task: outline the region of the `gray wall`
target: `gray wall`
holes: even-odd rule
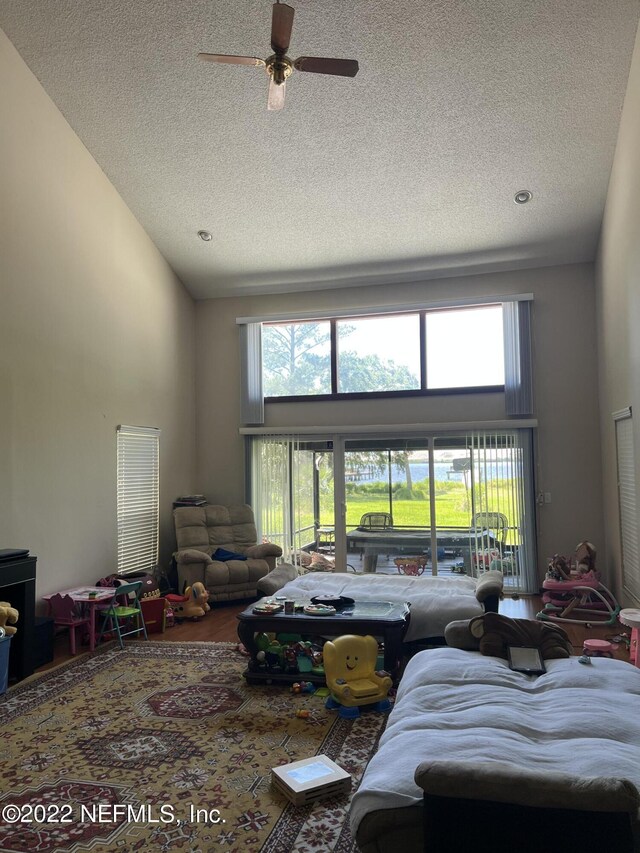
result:
[[[640,144],[640,33],[636,41],[610,182],[596,267],[596,283],[598,318],[598,335],[604,512],[606,538],[605,563],[616,578],[616,588],[620,589],[621,567],[614,425],[612,413],[631,405],[634,411],[634,437],[636,464],[640,465]],[[636,470],[636,492],[640,503],[640,475]],[[623,595],[623,603],[637,606],[638,602],[626,600]]]
[[[134,217],[0,30],[0,241],[0,547],[28,547],[38,558],[38,594],[93,580],[116,569],[116,426],[121,423],[161,427],[161,561],[166,562],[174,546],[171,504],[177,493],[192,489],[195,469],[194,303]]]
[[[238,333],[234,318],[241,316],[262,316],[288,311],[308,312],[339,307],[348,312],[350,308],[529,292],[534,294],[534,329],[536,414],[538,419],[537,473],[538,489],[551,493],[552,503],[539,508],[539,568],[543,575],[548,555],[573,552],[577,543],[586,538],[600,544],[603,540],[598,409],[593,265],[583,264],[426,282],[421,284],[353,288],[348,290],[210,300],[196,303],[198,403],[197,426],[198,469],[197,488],[215,502],[225,503],[244,499],[243,439],[237,431],[240,422]],[[266,408],[267,426],[305,426],[454,422],[505,419],[503,395],[478,395],[322,403],[272,404]],[[483,345],[479,329],[478,346]]]

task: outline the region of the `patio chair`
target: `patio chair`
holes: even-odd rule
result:
[[[384,529],[393,527],[393,520],[391,514],[384,512],[372,512],[363,514],[360,520],[359,527],[369,530],[374,529]]]
[[[507,517],[501,512],[484,512],[474,514],[471,521],[470,536],[476,543],[476,548],[472,551],[471,558],[472,569],[487,570],[494,559],[501,559],[504,555],[509,524]]]
[[[362,514],[358,528],[368,530],[387,529],[393,527],[393,519],[391,514],[384,512],[372,512]],[[359,554],[361,561],[364,554],[364,547],[363,546]],[[391,557],[387,554],[387,560]]]

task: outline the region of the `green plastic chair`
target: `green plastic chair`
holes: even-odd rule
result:
[[[113,597],[102,612],[103,618],[102,624],[98,638],[98,643],[104,634],[108,632],[116,635],[121,649],[124,649],[123,637],[142,633],[147,640],[147,632],[139,596],[142,585],[141,580],[117,587]],[[132,623],[136,627],[130,627]]]

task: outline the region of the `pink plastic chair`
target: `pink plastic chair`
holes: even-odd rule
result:
[[[69,631],[70,652],[72,656],[76,654],[76,628],[83,626],[89,626],[89,617],[85,616],[79,615],[77,603],[68,595],[62,595],[58,593],[49,598],[50,615],[54,617],[54,627],[67,627]]]

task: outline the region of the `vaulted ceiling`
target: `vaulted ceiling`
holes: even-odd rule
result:
[[[284,110],[268,112],[265,69],[198,62],[198,51],[268,57],[272,7],[267,0],[0,0],[0,25],[186,286],[196,298],[334,287],[590,260],[594,257],[640,9],[638,0],[366,0],[288,0],[296,8],[290,54],[358,59],[360,70],[355,79],[295,72],[289,80]],[[527,189],[534,195],[528,204],[514,204],[515,192]],[[197,238],[199,229],[212,233],[210,243]]]

